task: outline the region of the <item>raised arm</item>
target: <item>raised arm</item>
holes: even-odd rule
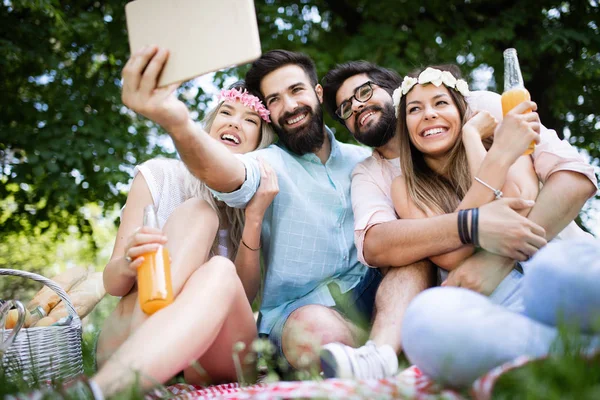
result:
[[[260,268],[261,229],[264,216],[266,211],[279,191],[277,176],[275,172],[269,164],[260,159],[259,162],[261,173],[261,183],[256,193],[245,209],[245,220],[244,227],[235,262],[236,269],[250,303],[251,304],[259,290],[261,277]]]
[[[123,82],[122,100],[127,107],[153,121],[164,128],[173,140],[182,159],[193,174],[208,185],[212,189],[223,192],[232,192],[241,186],[245,179],[245,165],[226,149],[224,145],[213,139],[192,120],[188,108],[173,94],[180,84],[174,84],[164,87],[157,87],[158,79],[168,57],[168,51],[154,46],[149,46],[134,53],[128,61],[122,72]]]
[[[540,128],[539,116],[534,112],[526,112],[527,108],[535,110],[537,106],[532,102],[523,102],[508,113],[496,131],[493,144],[489,151],[484,156],[479,168],[474,164],[472,171],[477,170],[473,175],[472,186],[459,204],[458,209],[462,209],[478,207],[495,199],[494,193],[487,187],[475,180],[475,176],[494,188],[504,188],[511,168],[521,156],[531,141],[540,142],[539,134]],[[482,138],[477,131],[477,125],[468,121],[464,128],[463,137],[468,139],[464,141],[467,150],[474,147],[472,143],[476,137]],[[529,185],[531,183],[529,179],[523,182],[515,182],[521,185],[525,183]],[[477,153],[477,157],[481,157],[482,144]],[[522,161],[520,167],[528,167]],[[521,193],[508,193],[516,196]],[[513,179],[519,176],[513,174]],[[475,118],[479,117],[480,113]]]

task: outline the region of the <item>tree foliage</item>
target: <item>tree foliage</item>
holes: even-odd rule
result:
[[[85,204],[96,203],[108,209],[123,202],[124,196],[118,183],[127,183],[134,165],[164,151],[156,145],[157,127],[123,108],[120,98],[120,74],[129,54],[123,1],[4,0],[0,7],[0,132],[0,197],[12,199],[2,206],[0,217],[3,232],[12,232],[56,226],[56,232],[62,232],[75,223],[84,234],[92,228],[82,209]],[[304,51],[314,59],[321,75],[337,63],[353,59],[366,59],[396,70],[402,74],[426,63],[457,62],[471,82],[478,79],[475,72],[492,74],[488,89],[501,91],[503,82],[502,51],[509,46],[517,48],[526,84],[539,108],[542,121],[562,134],[567,128],[572,143],[588,151],[596,164],[599,157],[600,59],[599,8],[597,0],[571,1],[542,0],[534,4],[513,0],[466,0],[411,2],[404,0],[302,0],[294,2],[281,0],[257,0],[255,4],[263,49],[282,48]],[[187,102],[201,116],[209,97],[201,90],[188,90]],[[215,74],[217,86],[229,75],[244,75],[247,65]],[[352,140],[342,127],[328,119],[342,140]]]

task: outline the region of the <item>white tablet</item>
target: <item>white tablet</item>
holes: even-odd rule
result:
[[[209,72],[253,61],[261,55],[260,40],[253,0],[136,0],[126,4],[126,18],[131,53],[147,45],[156,45],[169,50],[170,55],[159,79],[159,86],[164,86],[172,83],[185,81]]]

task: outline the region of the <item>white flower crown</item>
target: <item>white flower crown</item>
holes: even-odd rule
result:
[[[424,84],[431,83],[438,87],[443,83],[446,87],[454,89],[466,97],[470,94],[467,82],[462,79],[456,79],[450,72],[428,67],[419,74],[418,78],[405,76],[400,87],[394,90],[392,97],[396,117],[399,118],[399,107],[402,96],[407,94],[416,84]]]

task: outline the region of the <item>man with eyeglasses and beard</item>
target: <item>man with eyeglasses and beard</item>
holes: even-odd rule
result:
[[[401,85],[402,80],[395,72],[365,61],[353,61],[336,66],[323,77],[324,104],[328,112],[348,129],[358,141],[373,148],[372,155],[357,165],[352,174],[352,202],[355,221],[355,240],[359,260],[365,265],[380,269],[385,275],[377,290],[370,340],[361,348],[353,348],[341,343],[326,344],[321,353],[321,363],[326,376],[345,378],[379,378],[396,374],[395,363],[390,362],[390,352],[397,353],[401,350],[401,331],[404,313],[410,302],[416,295],[436,282],[435,268],[427,258],[455,250],[461,246],[457,225],[457,213],[412,220],[398,219],[390,196],[391,181],[401,173],[399,160],[400,146],[395,130],[397,121],[392,99],[393,91]],[[515,260],[524,261],[523,247],[534,242],[541,243],[552,239],[565,228],[577,229],[572,222],[587,199],[597,191],[596,180],[593,170],[568,143],[559,140],[555,132],[541,127],[541,142],[532,156],[537,175],[544,185],[527,219],[513,211],[527,207],[520,199],[501,199],[479,208],[479,237],[483,249],[448,275],[444,285],[465,287],[489,296],[512,269]],[[491,92],[475,91],[467,99],[473,111],[484,110],[490,112],[499,122],[502,118],[500,95]],[[545,228],[545,238],[538,237],[531,230]],[[520,225],[526,229],[520,230],[512,229]]]

